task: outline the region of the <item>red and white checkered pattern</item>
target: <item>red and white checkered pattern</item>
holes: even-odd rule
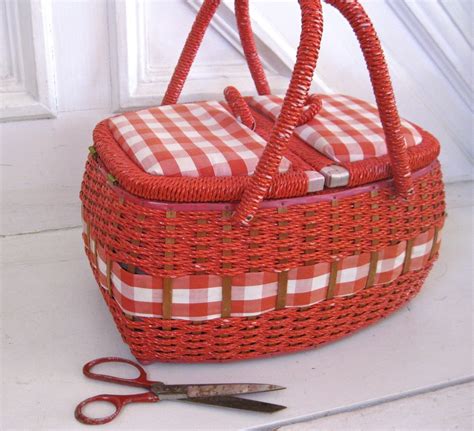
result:
[[[266,143],[259,135],[238,121],[227,111],[222,103],[215,101],[207,102],[162,106],[123,114],[109,119],[109,125],[114,137],[130,158],[146,172],[155,175],[201,177],[245,176],[253,174]],[[280,172],[287,172],[291,164],[285,157],[280,164]]]
[[[278,273],[270,273],[256,272],[241,274],[233,277],[232,283],[231,304],[231,317],[253,316],[275,309],[278,285]]]
[[[195,275],[177,278],[173,280],[171,313],[173,318],[199,321],[221,317],[222,285],[222,278],[214,275]],[[114,298],[124,312],[130,315],[140,317],[149,317],[162,316],[163,288],[163,278],[142,274],[134,274],[121,267],[117,262],[111,262],[111,270],[110,285]],[[99,282],[102,288],[108,290],[107,281],[107,270],[106,257],[103,250],[99,245],[98,254]]]
[[[381,156],[387,154],[387,149],[383,130],[377,108],[364,101],[344,95],[321,95],[322,103],[322,109],[313,119],[295,129],[295,134],[309,145],[336,162],[346,163]],[[270,95],[252,97],[249,101],[250,105],[270,118],[275,120],[280,113],[283,99],[277,96]],[[416,128],[409,122],[402,120],[402,132],[408,147],[421,143],[422,137]]]
[[[125,313],[132,315],[146,317],[150,317],[158,315],[162,315],[163,285],[162,279],[145,275],[137,274],[133,274],[125,270],[114,261],[111,265],[111,289],[114,297]],[[99,260],[103,259],[99,251]],[[102,264],[99,263],[99,269]]]
[[[200,320],[217,318],[221,317],[222,295],[222,278],[215,275],[195,275],[191,276],[180,277],[173,280],[172,295],[172,306],[171,313],[173,318],[195,320]]]
[[[365,288],[369,272],[370,262],[370,253],[364,253],[364,254],[349,256],[339,261],[338,265],[338,269],[334,294],[335,297],[351,295]]]
[[[401,241],[400,243],[390,246],[378,251],[377,267],[374,282],[375,285],[389,283],[395,280],[402,272],[406,254],[406,241]]]
[[[409,271],[414,271],[422,269],[427,263],[429,259],[431,252],[433,244],[434,234],[434,229],[430,229],[416,237],[413,243],[411,254],[411,259],[409,267]]]
[[[229,113],[224,102],[206,102],[165,106],[127,113],[109,119],[109,125],[114,137],[129,157],[146,172],[155,175],[201,177],[247,176],[253,174],[266,143],[259,135],[242,124]],[[305,171],[308,181],[308,193],[322,190],[324,186],[324,176],[316,171]],[[279,169],[280,174],[286,172],[292,167],[290,161],[283,157]]]
[[[330,274],[330,263],[320,263],[315,265],[301,267],[289,270],[288,275],[287,296],[286,305],[289,307],[298,307],[311,305],[326,299],[328,289]]]
[[[222,309],[222,278],[215,275],[194,275],[174,278],[172,282],[171,318],[198,321],[220,318]],[[116,262],[110,262],[110,287],[116,301],[125,313],[137,317],[162,317],[163,279],[144,274],[134,274],[129,272]],[[278,273],[255,272],[237,275],[232,278],[231,297],[231,317],[253,316],[275,310],[278,293]],[[288,275],[286,307],[305,307],[328,299],[331,269],[331,263],[319,263],[289,270]],[[345,258],[338,261],[336,280],[332,290],[332,296],[337,297],[351,295],[365,288],[370,270],[370,252]],[[378,250],[374,285],[386,284],[395,280],[402,272],[406,255],[407,241]],[[434,236],[434,228],[421,234],[413,241],[409,271],[415,271],[421,269],[427,264],[431,254]],[[106,290],[110,289],[107,277],[107,260],[105,251],[91,239],[90,248],[92,255],[97,257],[97,263],[93,262],[99,270],[99,285]],[[440,241],[440,231],[437,237],[438,246]],[[85,232],[83,237],[88,240]]]

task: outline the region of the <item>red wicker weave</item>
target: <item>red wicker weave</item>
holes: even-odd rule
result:
[[[293,134],[294,129],[319,113],[321,100],[308,94],[318,55],[322,31],[322,15],[319,0],[300,0],[302,15],[302,34],[295,67],[279,118],[274,122],[249,107],[234,87],[227,88],[225,95],[233,114],[268,142],[253,175],[236,177],[170,177],[149,175],[131,161],[115,140],[105,121],[99,124],[94,132],[94,150],[88,159],[81,194],[85,232],[86,251],[106,302],[125,341],[139,361],[226,361],[271,355],[311,348],[341,337],[372,323],[396,310],[419,291],[438,253],[439,235],[445,216],[444,193],[438,157],[439,145],[435,138],[421,128],[422,144],[406,149],[387,67],[378,38],[368,17],[357,1],[327,0],[349,21],[359,41],[368,67],[387,143],[388,155],[342,165],[351,173],[348,187],[308,195],[305,172],[334,164]],[[173,283],[181,277],[208,275],[221,278],[222,299],[219,318],[197,321],[173,318]],[[161,296],[160,317],[132,316],[124,311],[123,305],[114,295],[114,275],[111,269],[116,262],[133,274],[147,274],[155,282]],[[277,274],[278,289],[272,310],[250,317],[233,317],[233,283],[239,275],[253,273]],[[176,104],[207,27],[219,4],[220,0],[206,0],[197,16],[162,103]],[[324,301],[291,308],[287,304],[288,275],[291,271],[328,262],[330,273]],[[244,52],[259,95],[271,94],[252,36],[247,0],[236,0],[236,16]],[[363,287],[349,295],[337,295],[335,290],[343,263],[355,256],[371,256]],[[398,243],[405,247],[399,274],[389,282],[375,283],[380,253]],[[433,235],[422,260],[414,253],[418,238],[430,231]],[[293,169],[283,175],[276,172],[283,156],[292,161]],[[97,243],[104,250],[106,270],[101,270],[98,261]]]
[[[270,356],[310,349],[346,336],[373,323],[397,310],[419,292],[432,265],[430,265],[418,272],[407,274],[389,286],[375,287],[349,298],[342,298],[324,302],[307,309],[285,309],[267,313],[251,320],[239,318],[214,320],[197,324],[191,322],[176,320],[149,319],[145,321],[135,322],[126,317],[110,295],[102,293],[125,343],[129,345],[132,353],[141,363],[149,363],[154,361],[173,362],[203,362],[232,361]]]

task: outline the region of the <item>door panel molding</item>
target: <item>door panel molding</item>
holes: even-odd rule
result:
[[[5,53],[2,57],[0,80],[0,121],[7,121],[54,117],[57,109],[56,85],[52,36],[51,5],[49,0],[4,1],[0,1],[0,24],[3,30],[1,42]]]
[[[470,60],[472,53],[472,48],[465,36],[465,32],[453,19],[441,2],[421,2],[401,0],[388,0],[387,3],[400,20],[406,27],[445,77],[447,82],[464,102],[472,112],[472,100],[473,94],[472,83],[468,81],[471,67]]]

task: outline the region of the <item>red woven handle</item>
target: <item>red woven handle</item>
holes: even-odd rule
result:
[[[256,48],[251,22],[248,5],[248,0],[235,0],[235,14],[241,42],[250,72],[259,95],[269,95],[271,92],[267,79]]]
[[[383,127],[395,185],[398,194],[404,198],[408,198],[414,191],[406,144],[405,140],[401,131],[401,123],[397,108],[391,80],[380,41],[370,19],[361,5],[355,0],[351,2],[344,0],[324,0],[329,4],[337,8],[350,24],[359,42],[369,73],[381,121]]]
[[[275,124],[269,140],[250,182],[244,193],[235,215],[235,220],[250,222],[259,204],[266,194],[272,181],[273,176],[277,170],[288,142],[301,116],[303,108],[307,99],[319,51],[322,33],[322,11],[320,0],[299,0],[302,16],[302,29],[296,62],[288,90],[284,100],[280,114]],[[172,104],[176,103],[181,92],[206,30],[221,0],[206,0],[198,13],[164,97],[162,104]],[[241,40],[249,66],[259,92],[267,94],[269,90],[263,69],[259,60],[251,30],[248,8],[248,0],[235,0],[235,6]]]
[[[240,93],[236,88],[232,86],[227,86],[224,91],[224,96],[234,116],[239,119],[246,126],[252,130],[254,130],[256,126],[256,121],[247,103]]]
[[[309,96],[306,102],[306,106],[299,119],[296,126],[301,126],[314,118],[318,114],[322,107],[322,101],[320,95],[314,94]]]
[[[319,52],[322,30],[322,17],[320,0],[299,0],[302,13],[302,29],[300,43],[297,52],[297,59],[288,90],[280,113],[263,154],[236,210],[234,220],[246,224],[252,219],[260,203],[268,192],[288,142],[302,115],[302,109],[306,101]],[[396,190],[402,197],[407,197],[413,192],[413,188],[405,141],[401,133],[401,126],[388,70],[380,43],[372,24],[361,5],[355,0],[324,0],[328,3],[336,7],[349,22],[358,38],[368,68],[386,139]],[[220,0],[205,0],[197,16],[163,100],[163,104],[173,104],[177,101],[210,21],[220,3]],[[268,94],[269,90],[265,75],[256,51],[249,18],[248,0],[235,0],[236,13],[241,40],[248,63],[257,88],[260,94]]]
[[[186,41],[174,72],[162,101],[162,105],[176,104],[178,100],[204,36],[211,20],[220,4],[221,0],[205,0],[199,11]],[[238,27],[242,45],[249,68],[256,87],[259,94],[270,94],[270,88],[267,81],[264,70],[259,58],[256,48],[248,12],[248,7],[246,8],[241,6],[240,0],[235,0],[235,6]]]
[[[405,141],[401,132],[401,124],[396,104],[388,69],[380,42],[372,24],[363,7],[355,0],[324,0],[329,4],[337,8],[348,21],[356,34],[368,68],[385,136],[394,179],[395,188],[400,197],[407,198],[413,193],[413,185]],[[260,203],[267,193],[289,138],[282,134],[281,126],[288,125],[289,109],[299,113],[299,106],[292,105],[289,99],[291,91],[288,91],[281,113],[277,121],[264,153],[248,186],[244,192],[235,214],[235,221],[247,224],[253,217]],[[298,65],[297,61],[290,86],[299,83],[299,71],[305,72],[306,77],[312,76],[313,71],[310,67],[297,70]],[[304,26],[297,56],[307,55],[305,40]],[[319,43],[309,46],[309,49],[317,55],[319,48]],[[248,6],[248,0],[242,0],[241,7]],[[307,2],[301,2],[302,9],[308,7]],[[293,131],[293,127],[289,126],[283,132]]]
[[[299,46],[297,52],[295,65],[287,92],[283,102],[281,111],[275,123],[266,146],[248,186],[244,192],[234,215],[234,221],[246,224],[252,220],[260,203],[269,190],[273,177],[276,173],[293,132],[301,117],[311,84],[319,52],[323,26],[321,5],[319,0],[299,0],[302,16],[302,28]],[[236,0],[237,8],[248,9],[248,0]]]

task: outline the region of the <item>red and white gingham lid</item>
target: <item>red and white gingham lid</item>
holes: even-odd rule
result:
[[[236,119],[226,108],[226,103],[211,101],[207,102],[161,106],[123,114],[109,119],[109,127],[115,139],[131,160],[149,174],[176,177],[215,177],[248,176],[253,174],[267,142],[259,135]],[[308,193],[320,191],[324,185],[324,178],[321,173],[312,170],[305,172],[308,182]],[[286,157],[280,162],[279,173],[285,173],[291,169],[291,163]]]
[[[233,117],[219,101],[162,106],[123,114],[109,119],[109,125],[115,138],[131,159],[146,172],[154,175],[175,176],[205,177],[244,176],[253,174],[266,143],[260,136]],[[280,173],[288,171],[291,165],[285,157],[280,164]]]
[[[313,119],[295,129],[295,134],[308,144],[332,160],[343,163],[358,161],[387,154],[387,148],[384,133],[377,108],[369,103],[349,96],[336,94],[338,95],[321,95],[322,109]],[[249,98],[249,105],[274,120],[279,116],[283,100],[280,96],[266,95]],[[420,144],[422,140],[422,136],[416,128],[406,120],[402,120],[402,134],[408,147]]]

